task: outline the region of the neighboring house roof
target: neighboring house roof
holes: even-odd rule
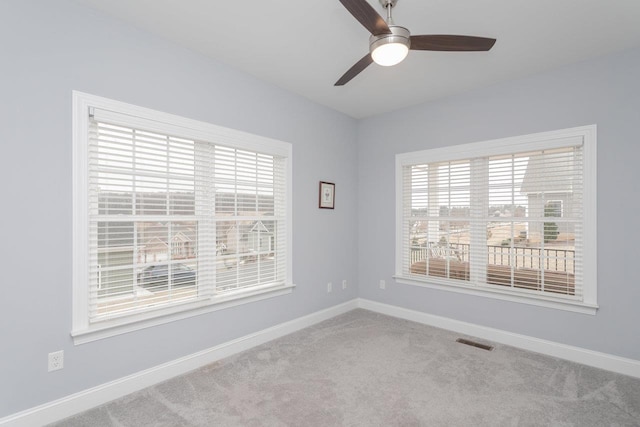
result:
[[[157,250],[158,247],[165,251],[168,246],[167,243],[159,238],[155,237],[150,239],[144,244],[144,247],[148,250]]]
[[[190,242],[194,240],[193,239],[189,237],[182,232],[178,232],[172,237],[172,241]]]
[[[259,221],[256,221],[252,228],[251,227],[250,232],[271,233],[274,231],[268,229],[264,224],[262,221],[258,220]]]
[[[259,220],[254,222],[248,221],[241,222],[241,225],[253,224],[248,232],[250,233],[254,233],[258,232],[263,233],[273,233],[273,224],[269,222],[267,227],[263,222]],[[233,224],[227,229],[226,234],[233,232],[237,232],[237,225]]]
[[[520,193],[527,195],[532,194],[573,193],[573,171],[576,166],[573,152],[560,152],[556,153],[547,153],[540,155],[534,155],[529,158],[526,171],[520,189]],[[544,174],[544,180],[539,176]]]

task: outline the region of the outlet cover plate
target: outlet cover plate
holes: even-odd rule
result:
[[[48,354],[48,370],[49,372],[58,370],[63,369],[64,365],[64,353],[61,349],[61,351],[53,352]]]

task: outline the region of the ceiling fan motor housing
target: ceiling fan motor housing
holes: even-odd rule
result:
[[[385,34],[376,36],[371,34],[369,41],[371,54],[377,48],[385,44],[397,43],[405,45],[408,48],[410,48],[410,34],[409,30],[404,27],[393,25],[388,26],[392,34]]]

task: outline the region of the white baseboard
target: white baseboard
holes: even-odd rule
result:
[[[359,298],[357,302],[358,308],[364,309],[452,331],[543,354],[602,369],[634,377],[640,378],[640,361],[626,358],[550,341],[460,321],[369,300]]]
[[[216,361],[302,329],[357,308],[357,299],[304,316],[222,344],[182,358],[133,374],[21,412],[11,415],[0,420],[0,426],[25,427],[39,426],[55,422],[108,402],[131,393],[199,368]]]

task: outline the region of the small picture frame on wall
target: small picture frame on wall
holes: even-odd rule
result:
[[[320,181],[319,188],[319,208],[324,209],[334,209],[335,203],[335,184],[328,182]]]

